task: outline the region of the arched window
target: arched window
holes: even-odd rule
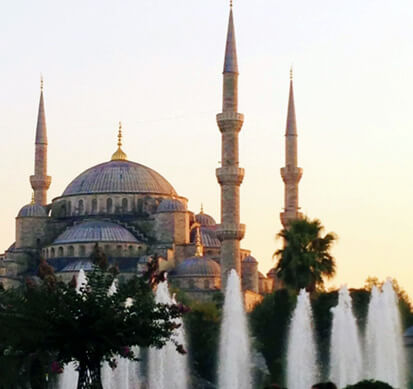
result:
[[[123,198],[122,201],[122,212],[124,213],[128,212],[128,200],[127,198]]]
[[[86,256],[86,249],[84,245],[80,245],[82,246],[79,246],[79,256],[83,257]]]
[[[113,211],[113,200],[110,198],[108,198],[106,202],[107,213],[112,213]]]
[[[79,200],[78,205],[78,211],[81,216],[84,212],[84,204],[83,200]]]
[[[210,288],[210,284],[209,280],[204,280],[204,289],[209,289]]]
[[[71,210],[71,202],[69,201],[67,201],[67,215],[70,216],[71,216],[72,211]]]
[[[129,252],[129,256],[132,257],[134,253],[134,247],[130,245],[128,248]]]
[[[116,247],[116,251],[117,255],[121,255],[122,253],[122,247],[123,246],[119,245]]]
[[[55,256],[55,249],[53,248],[51,248],[51,257],[54,258]]]
[[[58,250],[58,257],[62,257],[64,252],[63,249],[63,247],[59,247]]]
[[[194,289],[195,287],[195,283],[193,279],[189,279],[188,281],[188,285],[190,289]]]
[[[92,199],[91,208],[91,212],[92,214],[96,214],[97,212],[97,199]]]
[[[73,246],[69,246],[68,249],[68,256],[70,257],[74,257],[74,248]]]

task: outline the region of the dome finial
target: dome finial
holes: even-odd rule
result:
[[[200,231],[200,227],[197,227],[196,232],[195,242],[196,248],[195,256],[198,257],[202,257],[203,255],[203,246],[201,240]]]
[[[44,81],[42,73],[40,75],[40,86],[41,92],[43,92],[44,86]]]
[[[125,154],[121,148],[122,144],[122,124],[123,123],[119,122],[118,133],[118,144],[117,142],[118,147],[117,151],[113,154],[111,159],[114,160],[125,160],[127,159],[127,155]]]
[[[292,82],[293,78],[293,67],[291,64],[290,69],[290,79]]]
[[[233,6],[233,0],[230,0],[230,8],[234,7]]]
[[[201,203],[200,214],[203,214],[204,212],[203,203]]]

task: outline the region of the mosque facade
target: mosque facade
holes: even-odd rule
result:
[[[244,120],[243,115],[237,112],[238,92],[238,69],[232,8],[231,7],[228,27],[223,76],[223,97],[222,112],[217,115],[217,124],[222,137],[222,155],[221,166],[215,171],[221,190],[221,220],[219,224],[202,209],[198,214],[188,209],[186,198],[177,193],[169,181],[147,166],[129,160],[122,148],[122,128],[119,124],[118,146],[110,160],[87,169],[71,181],[61,195],[47,202],[47,193],[52,181],[47,171],[47,133],[43,86],[41,90],[35,141],[34,175],[30,177],[33,194],[32,201],[21,208],[16,218],[16,240],[0,257],[0,276],[5,287],[13,287],[22,282],[27,275],[35,275],[40,258],[44,258],[54,269],[56,274],[67,282],[83,268],[86,272],[92,268],[90,256],[96,244],[105,251],[110,263],[118,265],[121,278],[144,272],[149,261],[157,258],[160,270],[167,270],[172,284],[197,299],[208,299],[225,286],[225,281],[229,271],[234,268],[241,277],[243,290],[251,303],[258,301],[263,294],[271,292],[276,286],[276,278],[271,270],[266,277],[258,271],[258,263],[249,250],[241,248],[240,244],[245,232],[245,226],[240,223],[240,187],[245,171],[239,166],[238,137]],[[295,116],[291,82],[286,138],[287,166],[281,171],[286,187],[286,205],[282,217],[283,221],[298,215],[298,182],[302,172],[296,165],[297,157]]]

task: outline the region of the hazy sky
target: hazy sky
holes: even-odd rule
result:
[[[305,170],[300,185],[300,204],[304,213],[320,219],[328,231],[337,232],[339,240],[334,249],[339,271],[331,285],[361,286],[368,276],[393,277],[413,296],[413,153],[412,91],[413,87],[413,3],[409,0],[348,0],[344,2],[330,0],[294,1],[264,0],[233,0],[240,75],[240,111],[246,115],[240,137],[240,164],[247,171],[241,189],[241,218],[248,228],[242,247],[251,249],[264,273],[273,265],[272,254],[280,243],[273,238],[281,227],[279,215],[283,205],[283,186],[279,171],[284,163],[284,136],[290,65],[294,64],[296,108],[299,137],[299,165]],[[215,114],[221,111],[221,77],[228,13],[228,0],[200,0],[47,1],[0,1],[0,132],[0,180],[1,184],[0,252],[14,241],[15,217],[20,207],[31,200],[29,177],[33,172],[34,140],[41,71],[45,79],[45,99],[49,141],[49,174],[53,177],[48,199],[59,196],[70,181],[87,168],[109,159],[116,147],[117,121],[122,120],[124,127],[124,149],[130,159],[153,168],[169,180],[179,194],[188,198],[190,210],[198,211],[202,201],[206,211],[219,220],[219,188],[214,174],[220,159],[220,134],[215,122]]]

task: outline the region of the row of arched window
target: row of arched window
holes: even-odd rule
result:
[[[117,212],[126,213],[130,210],[129,204],[129,200],[126,198],[122,198],[120,208],[114,206],[114,200],[110,197],[106,199],[105,205],[105,209],[98,209],[98,200],[94,197],[90,202],[90,206],[86,208],[86,203],[84,199],[80,199],[76,201],[72,201],[68,200],[65,205],[65,214],[68,216],[74,216],[89,214],[91,215],[101,213],[107,213],[109,214]],[[140,198],[138,201],[138,207],[142,208],[142,201]]]
[[[54,247],[48,248],[44,250],[44,255],[48,258],[73,257],[84,257],[90,254],[94,246],[94,245],[88,248],[84,245],[73,246],[71,245],[69,246],[64,246]],[[126,247],[121,245],[104,245],[103,249],[107,254],[111,254],[125,256],[132,256],[141,255],[143,252],[143,248],[140,246],[136,246],[130,245]]]

